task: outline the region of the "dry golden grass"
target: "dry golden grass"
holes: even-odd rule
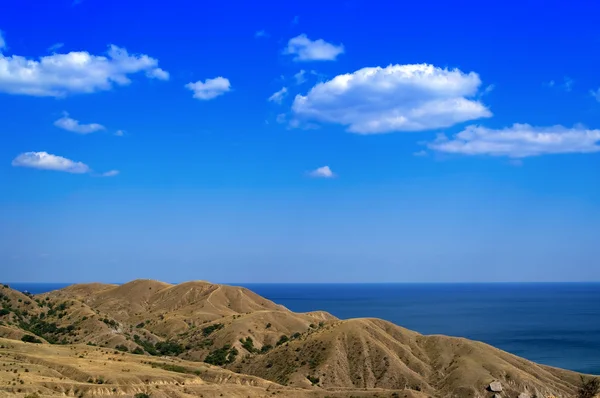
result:
[[[6,288],[0,288],[13,312],[0,318],[0,358],[0,394],[21,394],[37,392],[41,396],[129,396],[142,392],[151,392],[153,398],[198,396],[253,397],[279,396],[294,397],[492,397],[485,389],[493,381],[500,381],[504,388],[503,397],[513,397],[525,392],[538,397],[554,396],[564,398],[573,396],[579,380],[576,373],[539,365],[478,342],[443,336],[424,336],[378,319],[355,319],[342,321],[325,312],[294,313],[244,288],[197,281],[175,285],[149,280],[137,280],[124,285],[87,284],[74,286],[32,298]],[[59,334],[41,335],[66,345],[35,344],[18,342],[25,332],[18,325],[32,324],[40,319],[63,329]],[[150,344],[171,340],[183,350],[174,358],[116,352],[115,347],[131,351],[145,347],[142,341]],[[215,367],[203,362],[211,352],[228,345],[239,353],[231,362]],[[241,343],[250,337],[252,345]]]

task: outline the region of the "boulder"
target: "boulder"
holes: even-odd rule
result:
[[[488,389],[492,392],[502,392],[502,385],[499,381],[495,381],[491,383],[490,382]]]

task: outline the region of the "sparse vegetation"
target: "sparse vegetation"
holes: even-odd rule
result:
[[[224,325],[220,323],[215,323],[217,324],[210,325],[202,329],[202,332],[204,336],[205,338],[214,332],[223,328],[225,326]]]
[[[129,350],[127,346],[123,345],[117,345],[115,348],[120,351],[124,352],[128,352]]]
[[[156,350],[162,355],[169,356],[177,356],[185,351],[184,347],[180,344],[173,341],[166,341],[164,342],[157,342],[155,345]]]
[[[209,353],[207,357],[205,358],[204,362],[215,365],[220,366],[226,365],[234,362],[236,357],[238,353],[237,349],[227,344],[221,348],[215,350]]]
[[[578,392],[577,398],[593,398],[600,393],[600,378],[590,378],[586,379],[585,377],[581,376],[581,383]]]
[[[247,337],[246,339],[240,339],[241,344],[242,342],[242,347],[246,350],[251,353],[254,353],[258,351],[254,346],[253,341],[251,337]]]

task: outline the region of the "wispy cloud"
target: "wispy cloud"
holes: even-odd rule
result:
[[[285,87],[282,88],[282,89],[278,91],[271,95],[268,99],[268,101],[275,102],[279,104],[281,104],[283,100],[283,98],[287,95],[288,89]]]
[[[76,174],[84,174],[91,171],[87,165],[81,162],[77,162],[63,157],[47,153],[48,152],[26,152],[19,155],[12,161],[12,165],[16,167],[23,167],[47,170],[59,171]]]
[[[596,89],[598,90],[590,90],[590,94],[599,102],[600,102],[600,88]]]
[[[323,166],[309,172],[310,177],[321,178],[331,178],[335,177],[335,175],[332,171],[329,166]]]
[[[502,129],[491,129],[480,126],[469,126],[459,133],[450,138],[444,135],[439,135],[437,139],[426,145],[432,150],[441,152],[465,155],[478,155],[501,156],[513,158],[521,158],[552,154],[583,153],[600,152],[600,130],[591,130],[581,126],[576,126],[572,128],[567,128],[559,125],[547,127],[537,127],[526,124],[516,124]]]
[[[120,172],[117,170],[112,170],[105,172],[100,175],[103,177],[110,177],[117,176]]]
[[[574,80],[569,77],[565,76],[562,83],[559,83],[554,80],[550,80],[550,81],[543,84],[546,86],[552,88],[556,88],[561,89],[568,92],[572,91],[572,88],[574,84]]]
[[[48,47],[47,51],[51,53],[53,53],[55,52],[64,46],[64,43],[56,43]]]
[[[269,34],[264,30],[260,30],[256,32],[255,33],[255,38],[268,38],[269,36]]]
[[[213,99],[226,93],[231,90],[231,86],[230,82],[227,78],[221,77],[217,77],[213,79],[206,79],[204,82],[200,81],[194,82],[196,83],[191,82],[185,85],[186,88],[194,92],[193,97],[200,100],[208,100]]]
[[[0,74],[0,92],[22,95],[39,96],[62,97],[73,94],[82,94],[110,90],[114,86],[124,86],[131,83],[129,76],[143,71],[148,78],[166,80],[168,73],[158,67],[158,60],[144,54],[129,54],[125,49],[110,44],[106,55],[93,55],[85,51],[71,52],[63,54],[56,53],[41,57],[37,60],[17,55],[6,56],[0,50],[0,70],[4,72]]]
[[[106,129],[103,125],[96,123],[82,124],[77,120],[72,118],[65,112],[64,116],[54,122],[54,125],[59,128],[72,132],[80,134],[88,134],[99,131]]]
[[[6,43],[5,41],[3,32],[0,29],[0,54],[6,47]]]
[[[117,136],[121,137],[125,135],[125,132],[122,130],[118,130],[113,134],[116,136]]]
[[[291,39],[290,39],[283,53],[289,55],[294,55],[293,60],[301,62],[310,61],[333,61],[337,59],[337,57],[345,51],[343,44],[336,45],[327,42],[322,39],[312,40],[309,39],[305,33]]]

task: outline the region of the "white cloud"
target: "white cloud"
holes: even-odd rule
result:
[[[305,33],[300,35],[289,40],[288,44],[283,53],[290,55],[294,55],[294,61],[331,61],[336,60],[337,56],[345,52],[343,44],[337,45],[332,44],[320,39],[313,41],[308,38]]]
[[[0,52],[1,54],[2,50],[6,48],[6,44],[3,33],[0,29]]]
[[[12,161],[12,165],[16,167],[24,167],[48,170],[60,171],[77,174],[83,174],[91,171],[87,165],[81,162],[76,162],[63,157],[50,154],[46,152],[27,152],[19,155]]]
[[[543,85],[545,85],[552,88],[552,87],[556,87],[557,88],[562,89],[568,92],[572,91],[572,87],[574,83],[574,80],[569,77],[565,76],[563,79],[563,83],[562,84],[558,84],[555,80],[551,80],[548,82]]]
[[[47,51],[51,53],[53,53],[57,50],[63,47],[64,45],[64,43],[56,43],[49,47],[48,47]]]
[[[23,95],[61,97],[71,94],[86,93],[109,90],[115,85],[123,86],[131,83],[129,76],[141,72],[146,72],[146,77],[164,80],[168,79],[168,73],[159,68],[157,60],[143,54],[129,54],[125,49],[110,45],[106,55],[93,55],[85,51],[70,52],[65,54],[54,54],[41,57],[37,60],[16,55],[8,56],[0,53],[0,92]]]
[[[160,68],[155,68],[146,72],[146,76],[149,78],[155,78],[161,80],[165,80],[163,81],[169,80],[170,76],[168,72]]]
[[[282,89],[278,91],[271,95],[268,99],[268,101],[275,102],[279,104],[283,101],[283,98],[287,95],[288,89],[285,87],[282,88]]]
[[[301,84],[307,81],[307,79],[306,75],[309,74],[317,76],[319,74],[314,70],[310,70],[312,71],[308,72],[304,70],[300,70],[299,72],[294,75],[295,81],[296,79],[296,84],[300,85]]]
[[[103,177],[110,177],[117,176],[120,172],[117,170],[112,170],[105,172],[100,175]]]
[[[193,97],[197,99],[204,100],[209,100],[217,97],[226,93],[230,91],[231,89],[230,81],[226,78],[221,77],[217,77],[213,79],[206,79],[205,82],[199,81],[193,83],[191,82],[185,85],[185,87],[194,92]]]
[[[106,128],[100,124],[94,123],[86,124],[82,124],[77,120],[70,118],[65,112],[65,115],[59,119],[54,122],[55,126],[68,131],[73,132],[80,134],[87,134],[103,130]]]
[[[399,131],[421,131],[447,127],[470,120],[491,116],[492,114],[481,102],[468,98],[475,96],[481,83],[479,76],[475,72],[464,73],[457,69],[449,70],[425,64],[391,65],[387,67],[369,67],[347,74],[339,75],[328,81],[317,84],[304,96],[296,95],[292,108],[298,118],[345,125],[350,132],[362,134],[372,134]]]
[[[324,166],[316,169],[310,172],[309,173],[310,176],[317,178],[331,178],[335,177],[335,175],[332,171],[329,166]]]
[[[282,113],[276,116],[276,121],[278,124],[282,124],[286,122],[287,119],[286,114]]]
[[[255,37],[258,38],[264,37],[265,38],[269,37],[268,33],[264,30],[260,30],[255,33]]]
[[[600,102],[600,88],[596,89],[598,90],[590,90],[590,94],[599,102]]]
[[[125,135],[125,132],[122,130],[118,130],[113,134],[116,136],[117,136],[121,137]]]
[[[581,153],[590,153],[600,151],[600,130],[591,130],[581,126],[576,126],[572,128],[567,128],[559,125],[547,127],[537,127],[526,124],[514,124],[513,126],[502,129],[491,129],[480,126],[469,126],[459,133],[455,135],[450,139],[444,135],[440,135],[437,139],[427,145],[430,149],[441,152],[468,155],[479,155],[502,156],[514,158],[520,158],[550,154]]]

